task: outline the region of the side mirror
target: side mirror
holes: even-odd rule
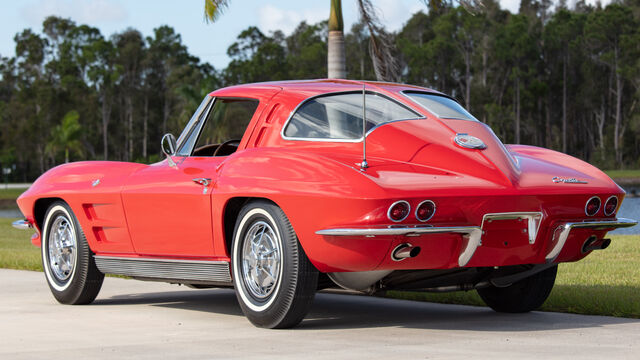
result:
[[[169,133],[168,133],[163,136],[161,143],[162,152],[168,157],[173,156],[175,156],[177,144],[176,146],[176,140],[173,134]]]
[[[169,133],[164,135],[161,141],[161,146],[162,152],[166,155],[169,166],[174,167],[178,167],[172,158],[176,153],[177,149],[176,140],[173,134]]]

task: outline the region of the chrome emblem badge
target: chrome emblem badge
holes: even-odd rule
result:
[[[581,184],[585,184],[589,183],[587,181],[579,180],[575,178],[563,178],[556,176],[552,178],[552,181],[555,183],[566,183]]]
[[[93,187],[94,187],[100,184],[100,179],[97,179],[93,180],[91,184],[92,186]]]
[[[487,146],[485,144],[482,140],[476,137],[469,135],[465,133],[458,133],[454,138],[455,143],[460,146],[465,148],[483,150],[481,149],[486,149]]]

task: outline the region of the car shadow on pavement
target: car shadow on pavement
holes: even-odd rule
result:
[[[150,293],[128,294],[119,295],[104,299],[97,299],[91,306],[112,305],[135,305],[135,304],[167,307],[187,310],[198,311],[231,315],[244,316],[237,302],[235,294],[231,289],[210,289],[196,290],[186,289],[182,291],[174,291]]]
[[[439,330],[454,330],[508,332],[539,331],[566,329],[592,328],[612,324],[640,323],[640,319],[631,319],[546,312],[534,312],[522,314],[509,314],[497,313],[486,307],[441,304],[364,296],[323,293],[318,293],[310,312],[296,329],[303,330],[336,329],[354,329],[378,327],[400,327]],[[157,306],[216,314],[243,316],[232,289],[185,290],[178,291],[121,295],[96,300],[94,304],[98,306],[129,305],[136,304]]]

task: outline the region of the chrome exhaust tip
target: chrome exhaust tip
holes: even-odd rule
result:
[[[415,247],[408,243],[402,243],[394,248],[391,254],[391,259],[394,261],[401,261],[407,258],[411,258],[415,257],[420,253],[421,249],[420,247]]]
[[[603,239],[599,241],[598,240],[596,236],[595,235],[590,237],[585,241],[585,242],[582,247],[582,253],[585,253],[596,250],[602,250],[606,249],[610,245],[611,241],[610,239]]]

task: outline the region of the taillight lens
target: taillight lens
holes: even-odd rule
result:
[[[418,220],[422,222],[428,221],[428,220],[432,218],[435,213],[436,209],[435,203],[433,201],[429,200],[424,200],[426,201],[421,202],[416,209],[415,215],[417,219]]]
[[[604,211],[605,215],[608,216],[614,214],[617,208],[618,204],[618,199],[616,196],[612,196],[607,199],[607,200],[605,204]]]
[[[588,200],[585,207],[585,211],[586,215],[590,216],[594,216],[599,210],[601,205],[601,201],[599,197],[595,196]]]
[[[389,207],[387,215],[389,219],[395,222],[399,222],[407,218],[410,212],[410,206],[407,201],[401,200],[403,201],[398,201],[394,203]]]

